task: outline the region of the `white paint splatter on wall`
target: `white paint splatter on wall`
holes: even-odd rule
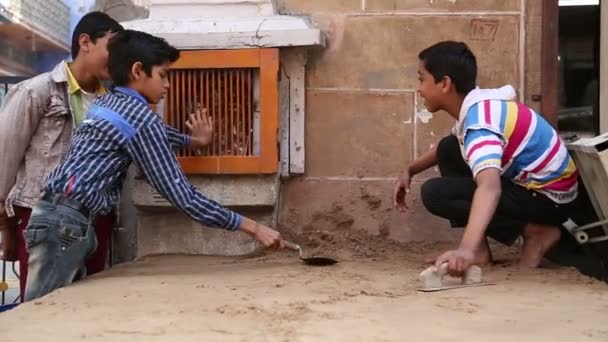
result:
[[[430,112],[425,108],[422,109],[417,111],[416,114],[416,118],[421,122],[425,124],[428,124],[433,117],[433,114]]]

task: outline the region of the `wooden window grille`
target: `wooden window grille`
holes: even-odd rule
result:
[[[207,114],[213,118],[214,126],[214,137],[210,145],[197,153],[185,148],[176,152],[179,162],[186,174],[243,174],[276,173],[278,168],[278,154],[277,147],[279,99],[278,88],[278,70],[279,58],[278,49],[245,49],[243,50],[216,50],[182,51],[180,58],[172,67],[169,74],[171,87],[162,104],[162,109],[157,108],[162,112],[167,123],[187,134],[185,123],[189,114],[197,109],[206,108]]]

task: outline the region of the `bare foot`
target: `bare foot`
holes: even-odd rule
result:
[[[545,254],[557,243],[560,238],[561,234],[560,230],[556,227],[552,226],[530,223],[525,226],[523,233],[523,244],[520,261],[521,266],[532,268],[536,268],[540,265]]]

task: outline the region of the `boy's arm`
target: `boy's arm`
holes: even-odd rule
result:
[[[468,222],[458,250],[446,252],[436,260],[436,267],[447,261],[449,265],[448,269],[452,275],[459,275],[466,271],[473,261],[475,252],[483,240],[487,226],[493,217],[499,202],[501,194],[501,179],[503,143],[500,137],[493,132],[484,129],[468,130],[465,136],[465,148],[468,162],[471,167],[477,186],[473,198]]]
[[[466,132],[464,138],[465,152],[475,180],[477,184],[472,203],[468,222],[460,245],[460,249],[475,250],[481,242],[488,224],[493,216],[499,201],[501,193],[501,178],[503,147],[503,142],[500,136],[495,133],[485,129],[471,129]]]
[[[426,152],[415,160],[411,162],[408,166],[406,170],[412,177],[417,174],[426,170],[436,165],[437,163],[437,146],[434,146],[433,148]]]
[[[241,223],[241,217],[217,203],[205,197],[191,185],[183,173],[171,148],[165,128],[162,124],[156,122],[140,129],[140,130],[130,143],[128,149],[131,156],[138,165],[152,186],[175,207],[183,212],[194,220],[211,227],[222,228],[229,230],[237,230]]]
[[[501,187],[500,170],[495,168],[487,168],[480,172],[475,179],[477,186],[474,194],[468,221],[459,248],[464,250],[475,251],[484,239],[486,229],[494,214],[498,205],[501,194]]]
[[[181,133],[180,131],[168,125],[164,124],[164,128],[169,142],[171,146],[175,149],[177,149],[190,146],[191,142],[191,136],[186,134]]]
[[[240,230],[250,235],[267,247],[283,248],[283,243],[279,233],[272,229],[245,217],[239,215],[229,210],[218,203],[205,197],[189,183],[182,171],[171,148],[163,125],[157,122],[142,128],[128,145],[128,150],[132,158],[138,164],[148,180],[160,194],[171,202],[174,206],[194,220],[210,227],[223,228],[229,230]]]
[[[409,164],[407,168],[399,175],[396,185],[395,184],[393,195],[394,207],[404,213],[407,209],[407,205],[405,201],[405,195],[410,191],[411,178],[415,175],[437,164],[436,152],[438,151],[436,146],[431,149]]]
[[[31,90],[21,86],[17,85],[10,90],[4,100],[3,106],[0,110],[0,202],[3,203],[14,184],[19,169],[23,161],[26,151],[30,144],[31,138],[37,127],[44,109],[37,95]]]

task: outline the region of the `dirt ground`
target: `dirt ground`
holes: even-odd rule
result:
[[[151,256],[130,264],[122,265],[0,315],[0,340],[5,341],[211,341],[550,341],[608,341],[608,287],[569,269],[552,267],[532,271],[518,269],[515,265],[516,251],[500,248],[497,253],[498,265],[484,270],[486,280],[496,285],[431,293],[417,293],[419,272],[426,267],[425,258],[448,247],[444,245],[401,244],[374,237],[339,230],[335,232],[309,231],[295,239],[305,246],[305,253],[322,253],[340,258],[337,266],[313,268],[302,265],[293,253],[282,252],[247,258],[230,258],[191,256]]]

